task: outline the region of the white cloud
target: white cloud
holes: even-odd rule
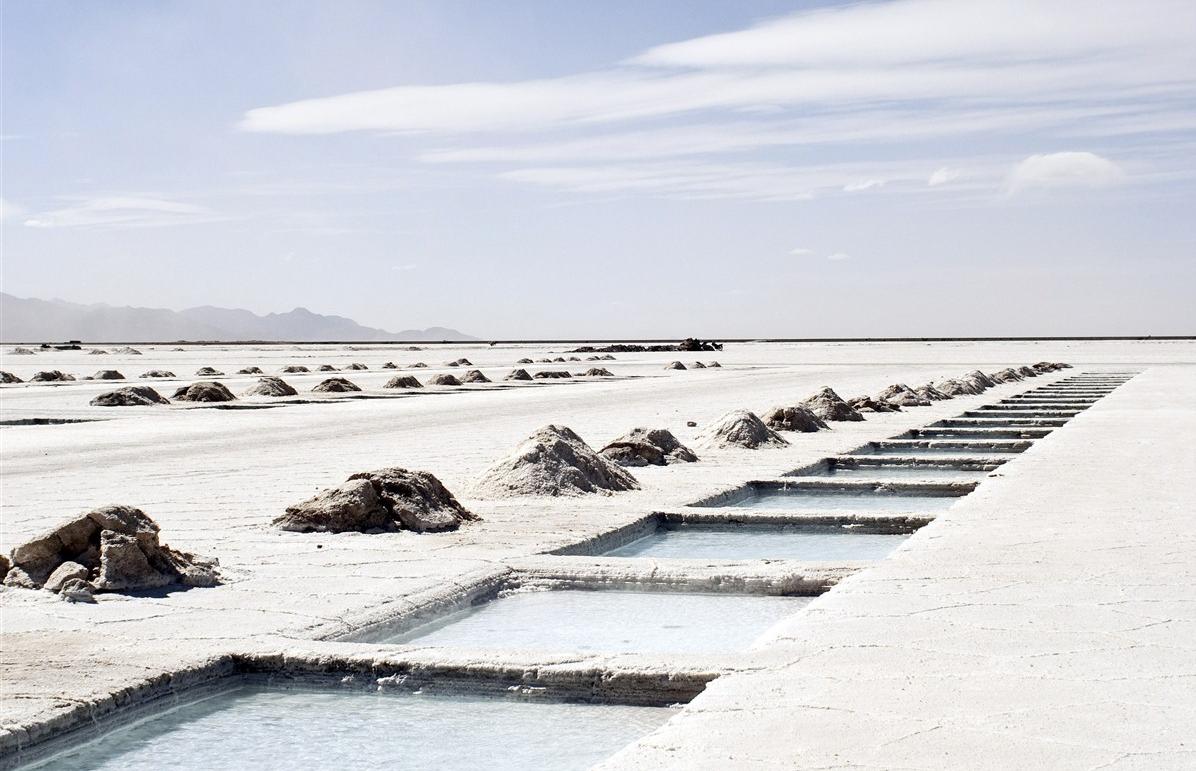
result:
[[[127,228],[150,227],[204,223],[224,219],[208,208],[192,204],[160,198],[132,196],[114,196],[86,199],[66,207],[32,214],[23,221],[26,226],[37,228]]]
[[[797,256],[807,256],[813,254],[814,250],[807,248],[795,248],[790,251],[790,255]]]
[[[935,187],[951,183],[961,178],[963,173],[960,170],[947,167],[942,167],[933,172],[927,181],[927,185],[931,187]]]
[[[1007,179],[1007,191],[1015,192],[1033,188],[1084,187],[1100,187],[1116,183],[1124,177],[1124,172],[1115,162],[1090,152],[1060,152],[1051,154],[1033,155],[1023,160],[1014,166]]]
[[[827,255],[827,259],[831,261],[842,261],[851,259],[851,256],[845,253],[838,252]]]
[[[873,179],[858,181],[845,184],[842,188],[844,192],[858,192],[881,187],[885,185],[885,180]]]

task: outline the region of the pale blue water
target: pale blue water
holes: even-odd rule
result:
[[[491,649],[528,649],[558,651],[675,653],[728,653],[743,650],[777,621],[804,608],[813,598],[659,592],[559,590],[515,592],[403,634],[382,637],[375,642]]]
[[[755,490],[742,498],[726,505],[736,507],[770,510],[858,511],[862,510],[939,511],[950,507],[959,498],[951,496],[898,495],[866,492],[834,493],[796,489],[765,488]]]
[[[984,470],[972,470],[949,467],[920,466],[916,465],[879,464],[854,467],[831,466],[825,470],[808,475],[821,478],[830,477],[853,479],[884,480],[907,480],[912,479],[938,481],[952,481],[976,479],[981,478],[992,472]]]
[[[783,559],[829,561],[884,559],[910,535],[863,533],[837,526],[695,525],[664,526],[650,535],[608,552],[603,556],[620,557],[646,557],[668,559]]]
[[[871,447],[851,454],[868,455],[901,456],[958,456],[982,460],[984,456],[996,454],[1005,455],[1022,451],[1020,448],[1016,450],[1009,450],[1000,446],[976,448],[953,448],[937,446],[920,446],[916,445],[900,446],[885,445],[877,447]]]
[[[62,770],[160,771],[166,769],[201,769],[209,771],[352,769],[447,769],[460,770],[541,769],[563,771],[588,768],[660,726],[676,712],[663,708],[528,702],[511,699],[346,691],[319,688],[283,689],[247,685],[223,694],[174,709],[144,722],[120,729],[35,768]]]

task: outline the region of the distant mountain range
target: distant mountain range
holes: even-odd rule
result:
[[[37,343],[73,340],[104,342],[253,341],[290,341],[303,342],[326,341],[472,341],[478,339],[452,329],[441,327],[394,332],[363,326],[348,318],[318,314],[301,307],[285,313],[272,313],[262,316],[243,309],[232,309],[204,306],[178,311],[157,308],[115,307],[103,304],[86,305],[56,300],[21,298],[0,292],[0,341]]]

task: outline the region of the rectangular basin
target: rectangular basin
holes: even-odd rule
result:
[[[834,562],[883,559],[909,537],[908,533],[869,532],[857,526],[821,525],[696,524],[661,522],[655,532],[607,552],[603,556],[669,559],[741,560],[759,559],[821,561]]]
[[[600,653],[722,654],[743,651],[772,625],[804,608],[813,597],[797,597],[671,592],[561,589],[563,590],[513,590],[405,632],[375,634],[370,642],[465,648]]]
[[[988,455],[998,453],[1021,453],[1033,444],[1026,440],[987,441],[909,440],[891,440],[871,442],[864,446],[851,452],[852,455],[867,455],[922,456],[944,455],[967,456]]]
[[[813,511],[824,512],[847,511],[908,511],[923,512],[940,511],[950,507],[956,499],[974,490],[975,483],[965,482],[952,483],[910,482],[836,482],[798,479],[794,481],[751,482],[738,489],[698,502],[693,505],[788,511]]]
[[[281,688],[262,685],[243,685],[157,713],[153,717],[115,729],[96,740],[51,757],[33,768],[58,770],[97,769],[116,771],[154,771],[173,768],[234,769],[296,768],[301,769],[401,768],[410,769],[545,769],[563,771],[587,769],[659,727],[676,712],[668,708],[527,701],[517,698],[379,692],[329,687]]]
[[[912,429],[895,438],[908,439],[985,439],[994,440],[1017,439],[1032,439],[1045,437],[1051,432],[1051,428],[1035,427],[987,428],[982,427],[928,427],[917,429]]]

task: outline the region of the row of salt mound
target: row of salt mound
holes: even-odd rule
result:
[[[665,370],[681,370],[694,369],[717,368],[721,368],[721,364],[715,360],[708,363],[703,363],[699,361],[693,363],[687,368],[685,364],[679,361],[673,361],[665,366]]]

